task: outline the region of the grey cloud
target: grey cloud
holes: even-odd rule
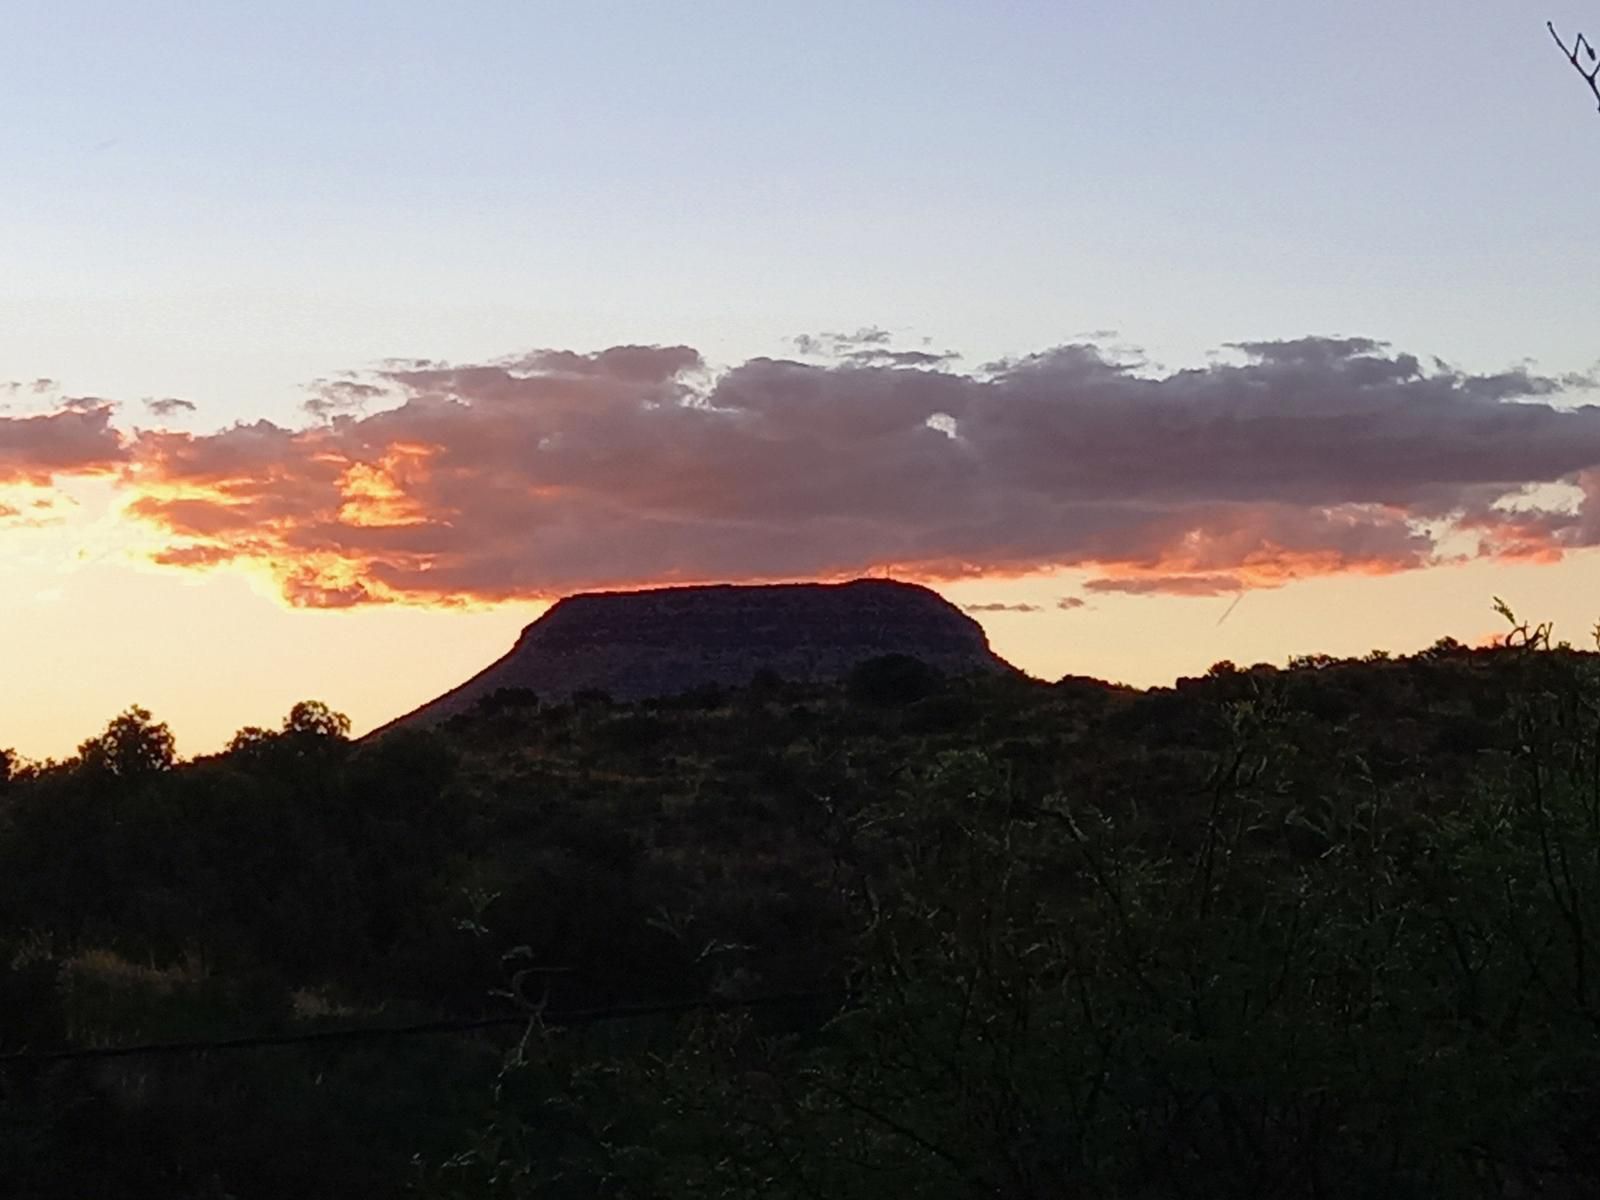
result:
[[[387,395],[387,390],[383,385],[344,378],[331,380],[317,380],[307,388],[313,394],[300,405],[304,411],[320,419],[330,419],[337,415],[361,412],[372,402]]]
[[[988,602],[961,605],[962,609],[969,613],[1007,613],[1028,614],[1042,612],[1041,606],[1025,603]]]
[[[704,364],[699,352],[688,346],[662,346],[626,345],[586,354],[565,350],[541,350],[506,361],[503,365],[509,370],[554,375],[605,377],[636,383],[660,383],[703,368]]]
[[[103,473],[117,469],[127,458],[121,437],[110,423],[112,412],[109,405],[85,408],[69,408],[50,414],[21,417],[0,417],[0,483],[47,483],[57,475]]]
[[[855,332],[824,332],[816,334],[802,333],[792,338],[792,343],[801,355],[811,357],[843,357],[866,348],[877,347],[887,347],[894,338],[889,331],[875,325],[859,327]]]
[[[192,413],[198,408],[193,402],[175,397],[164,397],[162,398],[145,398],[143,404],[147,411],[158,417],[170,417],[182,413]]]
[[[73,412],[88,413],[102,411],[112,412],[119,406],[117,402],[102,397],[92,396],[70,396],[61,398],[57,403],[58,408]]]
[[[859,327],[852,333],[826,333],[821,336],[831,341],[836,352],[854,347],[875,346],[885,346],[891,342],[892,336],[890,332],[876,325]]]
[[[1187,596],[1216,596],[1239,592],[1247,585],[1240,576],[1228,574],[1206,575],[1153,575],[1124,578],[1107,578],[1088,581],[1084,586],[1089,590],[1100,593],[1116,593],[1132,595],[1148,595],[1161,594]]]
[[[44,395],[60,389],[57,380],[42,377],[31,380],[13,380],[0,382],[0,390],[8,394],[15,395],[25,392],[34,395]]]
[[[845,362],[858,366],[911,367],[926,368],[940,366],[959,359],[961,354],[952,351],[934,352],[919,350],[892,350],[885,348],[870,348],[851,352],[843,356]]]
[[[1266,364],[1328,366],[1358,358],[1383,362],[1382,353],[1388,349],[1388,343],[1365,337],[1308,336],[1303,338],[1271,341],[1246,341],[1226,343],[1226,348],[1240,351],[1246,356]],[[1405,374],[1414,373],[1417,361],[1410,356],[1401,356],[1397,361],[1405,364]]]

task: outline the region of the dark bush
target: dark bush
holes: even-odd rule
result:
[[[891,654],[866,660],[857,665],[847,677],[846,692],[853,702],[876,707],[903,707],[931,695],[942,686],[942,675],[934,668],[920,660],[907,655]]]

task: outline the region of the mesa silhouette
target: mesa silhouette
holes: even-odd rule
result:
[[[909,655],[949,675],[1017,671],[992,651],[979,624],[928,588],[889,579],[862,579],[840,584],[716,585],[580,594],[565,598],[524,629],[512,651],[466,682],[376,731],[432,725],[465,711],[501,689],[524,689],[545,700],[598,690],[621,702],[669,696],[708,686],[743,687],[762,669],[794,682],[839,679],[864,660],[889,655]]]

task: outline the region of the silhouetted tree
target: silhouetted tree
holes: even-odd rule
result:
[[[296,703],[283,721],[284,733],[305,735],[338,740],[347,739],[350,729],[350,719],[344,714],[333,710],[321,701],[308,700]]]
[[[270,731],[258,726],[245,726],[235,733],[227,745],[226,752],[232,754],[245,753],[259,748],[272,741],[277,735]]]
[[[136,781],[171,769],[176,761],[174,737],[166,723],[155,722],[147,709],[134,705],[113,719],[102,734],[79,745],[78,752],[84,767],[93,772],[100,772],[122,781]]]

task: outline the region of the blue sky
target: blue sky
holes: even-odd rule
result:
[[[1089,330],[1114,329],[1167,364],[1189,363],[1226,340],[1358,332],[1485,369],[1531,356],[1556,369],[1596,358],[1583,280],[1596,221],[1598,116],[1542,26],[1581,27],[1584,4],[1133,3],[618,4],[11,4],[0,151],[14,184],[0,192],[0,362],[13,377],[51,375],[76,392],[190,397],[210,421],[289,413],[303,381],[390,355],[470,358],[546,345],[591,348],[617,341],[688,341],[721,360],[779,351],[794,332],[877,323],[984,357],[1030,351]]]

